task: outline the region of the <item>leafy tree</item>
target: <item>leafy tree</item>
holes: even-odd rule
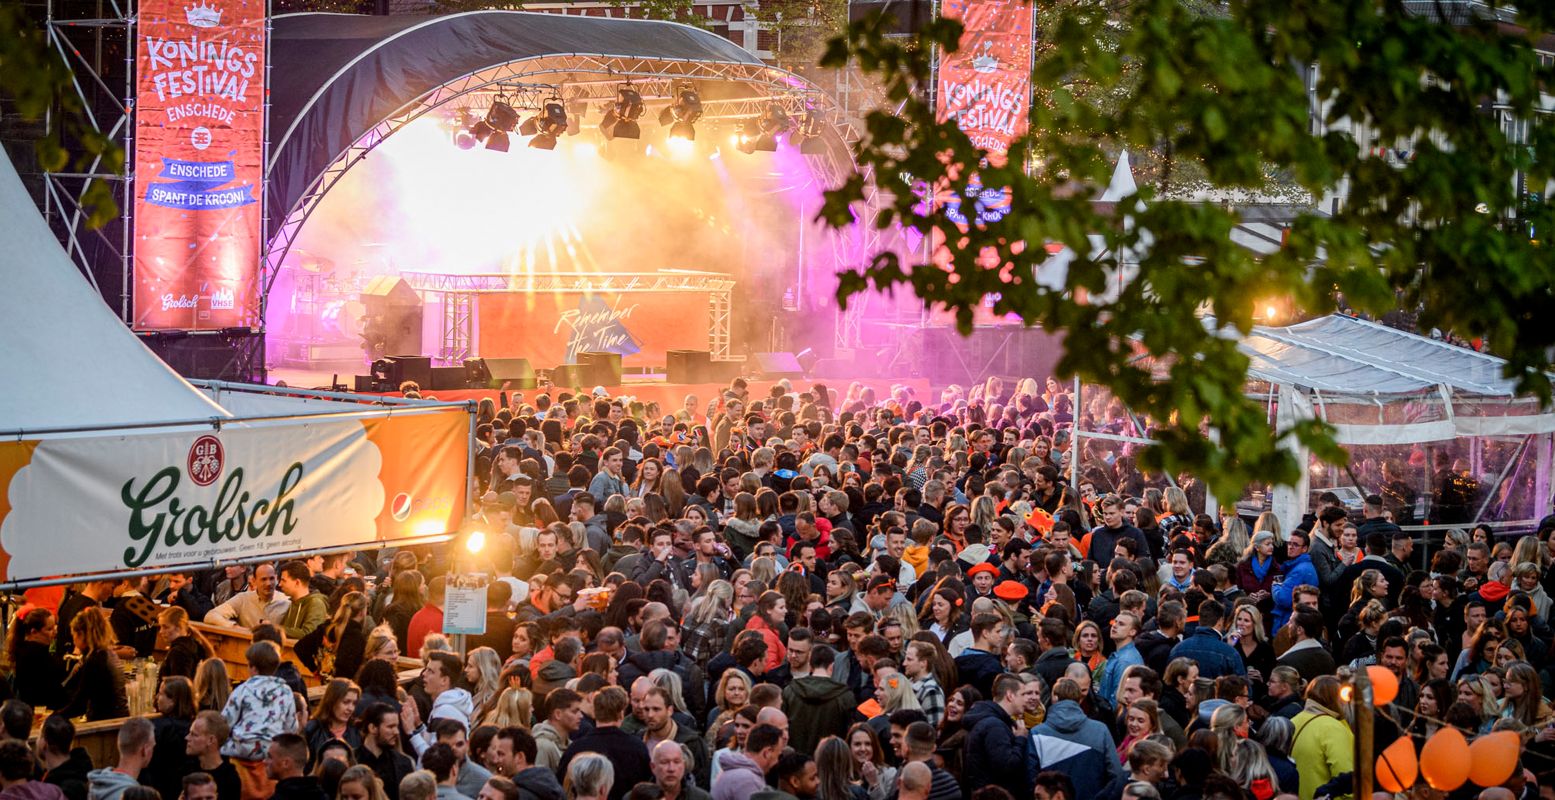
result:
[[[1555,5],[1521,4],[1517,21],[1527,34],[1461,12],[1469,3],[1426,4],[1429,15],[1410,14],[1401,0],[1274,3],[1240,0],[1207,8],[1173,0],[1100,3],[1043,0],[1029,134],[1010,151],[1032,153],[1030,164],[989,165],[952,121],[940,122],[926,101],[930,48],[892,41],[881,18],[859,21],[830,43],[823,65],[858,64],[885,83],[891,106],[869,112],[857,155],[883,186],[898,189],[877,222],[883,227],[899,222],[945,241],[933,264],[906,263],[894,253],[878,253],[867,266],[841,273],[840,302],[864,290],[909,284],[920,298],[952,308],[964,333],[981,298],[997,293],[995,308],[1066,336],[1058,372],[1107,386],[1133,409],[1162,422],[1157,441],[1140,459],[1148,468],[1196,473],[1221,497],[1236,496],[1248,481],[1293,483],[1300,467],[1269,430],[1263,405],[1243,395],[1249,361],[1235,349],[1259,298],[1285,295],[1310,314],[1329,312],[1339,299],[1369,313],[1419,306],[1421,324],[1483,339],[1502,358],[1520,390],[1549,402],[1555,263],[1538,238],[1555,220],[1543,197],[1518,191],[1514,175],[1538,190],[1550,182],[1555,125],[1538,113],[1541,86],[1555,85],[1555,70],[1540,63],[1530,43],[1555,20]],[[1292,223],[1282,250],[1262,259],[1230,241],[1234,209],[1161,197],[1149,184],[1112,206],[1092,202],[1106,185],[1117,151],[1148,152],[1198,172],[1211,185],[1232,189],[1264,187],[1275,172],[1312,199],[1348,186],[1348,200],[1331,217],[1313,208]],[[960,227],[921,203],[930,193],[963,192],[974,177],[987,186],[1010,186],[1012,212],[997,222]],[[1364,121],[1383,143],[1410,142],[1414,157],[1401,166],[1373,156],[1342,125],[1313,136],[1304,65],[1314,65],[1322,122]],[[1033,279],[1047,243],[1063,243],[1076,253],[1061,290],[1044,288]],[[832,225],[847,225],[865,187],[857,177],[829,193],[822,214]],[[1290,433],[1328,461],[1345,459],[1326,426],[1313,422]],[[1119,253],[1134,253],[1136,277],[1107,301],[1075,302],[1080,293],[1096,298],[1121,268]],[[924,27],[919,42],[955,50],[963,30],[956,21],[938,20]],[[1530,124],[1522,144],[1511,142],[1487,107],[1491,100]],[[1086,235],[1101,234],[1106,246],[1092,250]]]

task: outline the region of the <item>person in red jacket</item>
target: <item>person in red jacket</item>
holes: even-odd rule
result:
[[[407,629],[406,642],[406,651],[410,658],[420,658],[422,644],[428,634],[441,631],[443,626],[443,607],[445,598],[446,580],[443,576],[435,576],[428,583],[428,598],[426,604],[412,616]]]
[[[765,662],[765,670],[770,671],[776,669],[783,663],[786,657],[786,649],[776,627],[783,622],[787,612],[785,598],[776,591],[769,590],[763,593],[757,600],[757,611],[749,620],[746,629],[759,631],[767,647]]]

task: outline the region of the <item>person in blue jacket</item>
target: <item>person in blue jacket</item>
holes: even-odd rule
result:
[[[1272,591],[1274,606],[1272,636],[1288,621],[1293,611],[1293,594],[1295,589],[1302,585],[1319,586],[1319,578],[1309,552],[1310,534],[1299,529],[1291,532],[1287,540],[1288,557],[1283,566],[1284,576],[1274,584]]]
[[[1027,684],[1014,674],[1003,673],[992,682],[993,700],[978,701],[966,713],[962,723],[967,733],[963,766],[963,785],[969,794],[989,784],[999,786],[1018,798],[1030,798],[1034,791],[1027,769],[1029,747],[1025,725],[1019,718],[1026,705],[1024,693],[1034,693],[1040,690],[1036,682]]]

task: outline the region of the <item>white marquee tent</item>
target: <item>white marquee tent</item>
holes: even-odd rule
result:
[[[62,581],[62,576],[198,566],[301,552],[445,537],[459,527],[468,501],[474,414],[472,404],[400,400],[372,402],[267,387],[187,382],[156,357],[111,313],[64,252],[27,194],[9,159],[0,154],[0,263],[8,287],[0,295],[0,374],[7,378],[0,396],[0,588]]]

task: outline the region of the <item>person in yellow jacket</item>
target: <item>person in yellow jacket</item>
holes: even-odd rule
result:
[[[1339,686],[1338,677],[1323,674],[1310,683],[1305,696],[1305,708],[1292,719],[1295,731],[1290,756],[1297,766],[1300,782],[1300,800],[1312,800],[1317,789],[1339,775],[1351,772],[1354,768],[1353,751],[1353,733],[1340,711]]]

